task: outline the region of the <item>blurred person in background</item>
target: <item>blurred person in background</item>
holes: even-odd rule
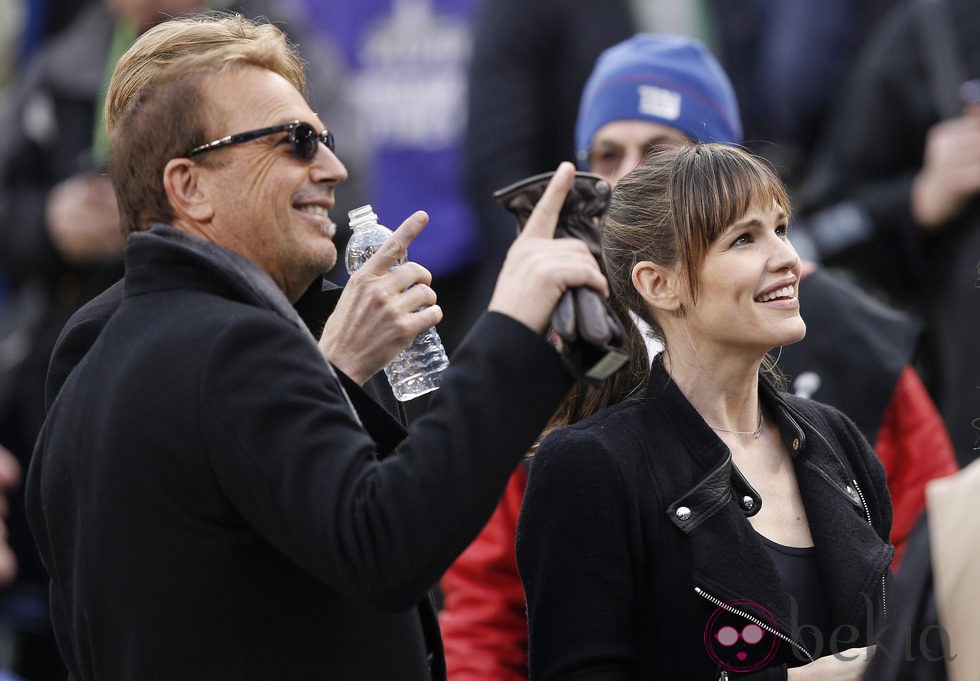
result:
[[[0,4],[0,103],[5,88],[13,79],[32,53],[38,49],[41,45],[68,25],[77,12],[85,5],[99,0],[7,0]]]
[[[883,14],[897,0],[827,0],[817,3],[806,0],[709,0],[710,14],[716,38],[715,52],[731,79],[741,106],[746,148],[771,160],[793,193],[809,166],[812,154],[833,114],[840,106],[851,69],[867,36]]]
[[[18,44],[24,21],[25,10],[23,0],[11,0],[0,5],[0,104],[2,104],[4,93],[16,70]]]
[[[980,41],[980,14],[973,0],[908,0],[895,7],[876,28],[858,62],[844,104],[810,176],[801,190],[801,222],[796,243],[802,254],[848,271],[867,289],[919,316],[925,329],[917,360],[924,380],[946,423],[961,467],[975,459],[980,448],[980,258]]]

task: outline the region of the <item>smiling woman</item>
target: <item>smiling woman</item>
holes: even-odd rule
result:
[[[611,271],[612,278],[621,288],[617,290],[638,314],[648,317],[639,292],[633,288],[628,274],[636,263],[646,261],[657,265],[679,268],[693,297],[697,297],[699,282],[698,273],[713,244],[729,233],[734,240],[748,235],[749,228],[761,228],[767,216],[756,215],[751,209],[761,207],[772,214],[769,227],[779,226],[785,237],[791,204],[784,188],[770,167],[760,160],[734,146],[717,144],[698,144],[690,147],[663,147],[620,181],[605,219],[603,246],[605,265],[627,275],[618,277]]]
[[[533,460],[518,529],[518,561],[528,600],[531,678],[554,679],[601,668],[605,678],[721,679],[734,672],[767,679],[858,678],[867,660],[863,650],[836,656],[852,646],[868,646],[883,615],[884,579],[893,551],[887,540],[892,516],[882,469],[872,450],[853,424],[833,408],[789,395],[761,368],[770,349],[802,339],[806,330],[797,296],[802,264],[788,239],[790,207],[785,189],[768,164],[737,147],[712,143],[659,149],[617,183],[604,223],[601,254],[614,296],[647,322],[666,349],[654,360],[644,392],[572,426],[553,431],[541,444]]]

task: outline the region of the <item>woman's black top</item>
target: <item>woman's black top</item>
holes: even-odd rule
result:
[[[827,598],[817,562],[816,547],[792,547],[779,544],[758,534],[774,563],[784,588],[791,598],[791,636],[816,657],[838,652],[830,649],[832,630]]]

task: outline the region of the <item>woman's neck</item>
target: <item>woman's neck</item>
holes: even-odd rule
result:
[[[758,395],[758,379],[762,358],[739,359],[715,353],[672,352],[669,345],[662,355],[665,368],[681,391],[710,426],[718,430],[742,433],[752,433],[757,429],[761,408]]]

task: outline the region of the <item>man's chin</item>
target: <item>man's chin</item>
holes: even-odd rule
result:
[[[314,286],[320,288],[323,277],[336,265],[336,252],[332,247],[328,258],[326,254],[303,265],[298,265],[294,271],[296,275],[286,293],[291,302],[295,304],[298,298]]]
[[[335,245],[331,239],[318,238],[309,253],[310,259],[308,271],[320,274],[328,272],[337,264],[338,258],[338,253]]]
[[[337,252],[331,241],[330,257],[324,259],[323,264],[322,273],[328,272],[334,268],[337,263]]]

